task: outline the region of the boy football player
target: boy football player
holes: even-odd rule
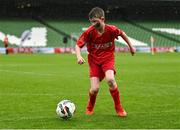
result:
[[[81,48],[86,44],[88,52],[89,73],[91,86],[89,92],[89,97],[88,104],[86,108],[86,114],[88,115],[92,115],[94,111],[95,101],[96,103],[96,97],[98,93],[100,85],[100,81],[104,78],[105,78],[108,84],[109,88],[109,90],[114,101],[114,104],[116,112],[118,116],[123,117],[127,116],[126,112],[122,106],[120,100],[120,96],[117,83],[116,83],[114,75],[116,73],[114,65],[115,63],[115,55],[114,57],[115,45],[114,40],[118,38],[118,36],[120,36],[125,40],[129,47],[131,54],[134,55],[135,51],[131,43],[124,32],[116,27],[116,26],[105,24],[105,15],[103,9],[102,9],[98,7],[94,7],[89,13],[89,19],[92,25],[85,31],[83,32],[77,41],[75,49],[76,51],[77,60],[78,64],[82,64],[86,62],[85,61],[84,59],[81,55]]]

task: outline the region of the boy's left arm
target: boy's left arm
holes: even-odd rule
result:
[[[125,40],[129,47],[130,51],[133,57],[134,53],[135,55],[135,50],[132,45],[130,41],[125,33],[126,32],[122,32],[121,37]]]

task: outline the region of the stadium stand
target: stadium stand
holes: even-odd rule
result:
[[[172,33],[179,30],[180,26],[178,19],[180,19],[179,15],[180,11],[178,7],[180,6],[180,2],[176,1],[172,2],[164,1],[148,1],[138,0],[135,2],[129,0],[129,2],[123,1],[120,2],[115,0],[107,1],[102,0],[98,1],[84,1],[80,0],[78,2],[74,0],[70,1],[40,0],[22,1],[16,0],[12,0],[11,4],[4,0],[2,0],[0,7],[4,11],[0,12],[1,17],[0,22],[0,30],[1,34],[7,34],[14,35],[20,38],[24,31],[30,29],[34,27],[43,27],[47,29],[47,45],[42,47],[74,47],[75,43],[75,39],[74,38],[78,37],[83,30],[82,29],[87,27],[91,24],[88,21],[87,15],[90,9],[95,6],[99,6],[104,8],[106,15],[108,24],[113,24],[124,30],[134,43],[137,42],[136,46],[151,46],[150,38],[153,37],[155,42],[154,43],[154,47],[178,47],[180,39],[179,35]],[[116,47],[125,47],[124,43],[120,40],[116,42]],[[4,47],[3,40],[1,37],[0,43],[0,47]],[[162,29],[172,29],[169,34],[166,30],[162,32]],[[64,38],[67,38],[67,44],[62,43]],[[9,47],[17,47],[17,46],[9,44]],[[168,14],[174,14],[171,16]]]

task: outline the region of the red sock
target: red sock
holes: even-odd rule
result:
[[[96,97],[98,92],[93,94],[92,95],[89,91],[89,99],[87,107],[88,110],[91,111],[95,108],[94,107],[96,101]]]
[[[116,111],[120,110],[122,108],[121,105],[120,98],[120,94],[117,86],[114,90],[109,89],[109,90],[114,101],[114,104]]]

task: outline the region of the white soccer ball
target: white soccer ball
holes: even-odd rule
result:
[[[66,119],[70,118],[74,115],[75,109],[75,104],[69,100],[64,100],[60,101],[57,105],[56,112],[58,116],[64,119]]]

